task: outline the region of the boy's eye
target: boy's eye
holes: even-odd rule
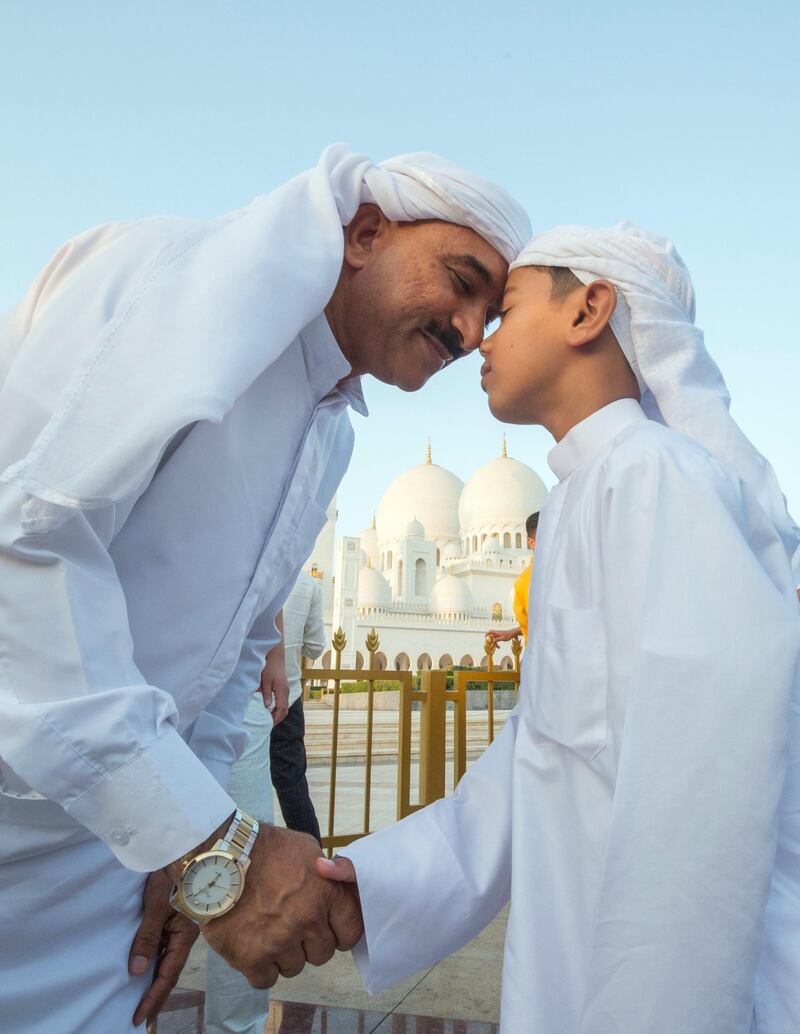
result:
[[[488,336],[494,333],[499,327],[508,310],[495,311],[488,314],[485,323],[485,336]]]

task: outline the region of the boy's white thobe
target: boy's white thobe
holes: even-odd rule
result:
[[[343,851],[355,863],[366,931],[355,955],[369,990],[377,991],[444,957],[468,941],[511,899],[503,975],[501,1031],[505,1034],[792,1034],[800,1030],[800,937],[797,692],[800,621],[785,549],[757,503],[695,442],[646,419],[637,403],[627,399],[605,407],[571,430],[551,453],[550,464],[559,481],[542,512],[520,700],[494,745],[473,765],[454,795]],[[792,761],[781,813],[780,854],[775,865],[777,824],[790,720]]]

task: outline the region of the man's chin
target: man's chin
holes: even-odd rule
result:
[[[437,371],[431,371],[419,368],[404,368],[404,369],[392,371],[378,378],[385,383],[396,387],[405,392],[415,392],[421,389]]]

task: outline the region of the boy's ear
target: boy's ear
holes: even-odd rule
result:
[[[607,326],[616,306],[616,289],[608,280],[599,279],[586,286],[579,292],[575,292],[575,301],[570,300],[572,310],[570,323],[567,332],[567,344],[573,347],[580,347],[596,340]]]
[[[352,269],[359,269],[366,265],[378,241],[386,235],[390,222],[379,208],[373,204],[362,204],[344,231],[344,260]]]

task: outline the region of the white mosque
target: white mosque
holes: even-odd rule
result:
[[[381,669],[410,670],[485,665],[484,636],[489,627],[508,627],[514,623],[512,604],[514,581],[530,558],[525,527],[527,515],[540,509],[548,494],[544,482],[530,467],[508,456],[504,438],[501,456],[480,467],[465,484],[454,474],[432,462],[430,444],[426,462],[403,473],[389,485],[378,505],[372,525],[358,537],[337,537],[335,499],[309,562],[309,570],[322,584],[327,638],[340,626],[348,639],[342,658],[343,667],[366,667],[365,637],[373,627],[381,639],[375,665]],[[513,661],[507,644],[502,644],[494,663],[511,668]],[[332,657],[329,651],[317,663],[328,667]]]

